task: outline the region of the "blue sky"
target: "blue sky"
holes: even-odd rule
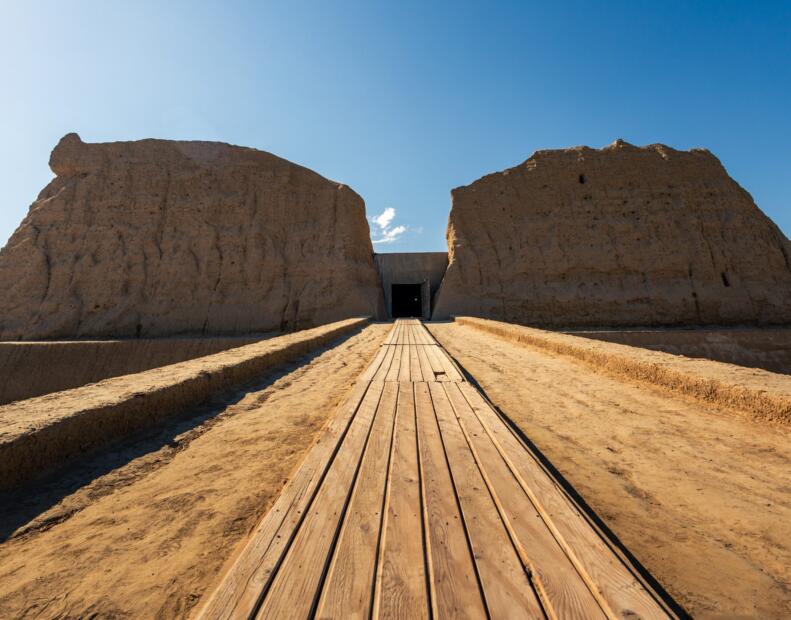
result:
[[[175,2],[16,2],[0,0],[0,84],[4,85],[0,105],[0,246],[9,237],[51,175],[46,161],[60,136],[76,130],[86,142],[154,138],[217,140],[265,149],[353,187],[365,199],[369,216],[384,215],[392,241],[376,244],[377,251],[442,251],[452,188],[523,161],[536,149],[578,145],[603,146],[619,137],[636,144],[660,142],[679,148],[708,147],[788,236],[791,228],[791,2],[408,2]]]

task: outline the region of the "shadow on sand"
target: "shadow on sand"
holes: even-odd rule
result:
[[[70,495],[100,478],[146,455],[167,447],[181,449],[190,442],[182,443],[177,439],[185,433],[198,430],[203,426],[209,427],[217,416],[249,394],[264,390],[282,377],[307,364],[324,353],[360,332],[355,330],[291,362],[274,367],[258,380],[228,393],[217,395],[210,400],[145,430],[134,433],[123,439],[108,443],[97,449],[65,464],[59,469],[41,477],[25,481],[20,487],[0,492],[0,543],[31,530],[44,530],[66,520],[80,509],[58,511],[49,518],[36,520]],[[90,494],[92,498],[111,493],[114,487],[109,487]],[[135,480],[139,476],[131,475],[131,481]]]

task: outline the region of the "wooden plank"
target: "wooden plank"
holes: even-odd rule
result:
[[[385,378],[385,381],[398,381],[401,365],[401,360],[403,349],[403,345],[395,345],[391,347],[394,351],[392,359],[392,363]]]
[[[387,345],[392,344],[398,328],[398,323],[394,322],[383,343]]]
[[[421,344],[421,340],[422,326],[419,321],[415,321],[412,327],[412,344],[415,345]]]
[[[463,382],[464,380],[463,376],[457,368],[447,352],[442,347],[434,346],[429,348],[436,356],[439,363],[444,371],[449,381],[458,382]]]
[[[386,383],[384,388],[361,467],[322,591],[317,610],[317,618],[367,618],[370,612],[374,587],[378,545],[382,521],[389,460],[391,452],[398,386],[394,383]]]
[[[537,512],[490,438],[481,425],[479,420],[455,383],[445,383],[444,387],[458,419],[460,426],[508,531],[524,567],[528,570],[533,584],[541,599],[548,616],[552,618],[586,619],[607,618],[584,581]]]
[[[398,381],[411,381],[411,367],[410,352],[414,347],[406,345],[402,347],[399,373],[398,377]]]
[[[436,347],[425,346],[421,347],[431,370],[431,381],[444,381],[445,379],[444,375],[445,371],[436,355],[435,356],[433,349]]]
[[[522,618],[545,618],[544,612],[513,546],[495,505],[459,426],[445,391],[439,383],[428,383],[456,491],[472,549],[488,609],[493,618],[517,617]]]
[[[437,347],[426,346],[426,355],[431,363],[431,366],[434,370],[434,374],[435,380],[440,382],[451,381],[452,377],[448,372],[448,367],[443,358],[442,351]]]
[[[400,335],[402,331],[403,327],[402,323],[397,319],[394,324],[393,335],[390,344],[396,345],[399,341]]]
[[[206,620],[249,618],[257,605],[261,594],[267,585],[333,460],[339,447],[368,391],[369,383],[357,383],[344,403],[338,409],[297,471],[284,488],[273,505],[253,532],[248,543],[241,552],[218,587],[208,599],[196,617]]]
[[[670,615],[661,602],[654,598],[638,577],[621,560],[535,459],[476,390],[468,384],[461,384],[459,387],[488,434],[538,512],[601,606],[610,617],[666,618]]]
[[[409,359],[411,380],[417,382],[425,380],[423,376],[418,353],[419,346],[411,346],[409,349]]]
[[[427,537],[431,594],[435,618],[486,618],[487,614],[449,469],[427,384],[419,383],[414,385],[419,451],[421,465],[425,508],[424,515]]]
[[[373,618],[427,618],[429,614],[429,599],[425,569],[424,533],[421,512],[421,497],[415,423],[415,413],[412,384],[400,383],[399,388],[396,428],[389,478],[387,505],[383,527],[373,612]]]
[[[369,381],[373,379],[384,360],[388,347],[384,346],[380,346],[376,354],[371,362],[362,374],[358,377],[357,381]]]
[[[319,585],[324,574],[332,547],[335,541],[369,436],[371,428],[384,386],[381,382],[371,385],[342,443],[281,564],[277,571],[257,613],[256,618],[270,620],[280,618],[308,617],[317,599]]]
[[[392,365],[395,352],[397,347],[394,345],[387,345],[383,347],[386,351],[385,356],[379,368],[371,380],[374,381],[385,381]]]
[[[419,362],[421,367],[421,373],[424,381],[434,381],[435,377],[434,372],[429,359],[428,359],[425,346],[416,346],[415,348],[417,353]]]
[[[419,325],[418,333],[419,335],[418,344],[426,345],[435,344],[429,332],[422,322]]]

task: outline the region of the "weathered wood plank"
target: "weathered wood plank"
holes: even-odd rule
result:
[[[424,535],[421,511],[421,497],[415,423],[415,411],[412,384],[402,383],[399,387],[396,426],[389,478],[387,505],[382,535],[373,613],[373,618],[427,618],[430,612],[425,567]]]
[[[445,371],[446,375],[450,381],[457,382],[463,382],[464,378],[446,351],[440,347],[435,346],[431,348],[437,356],[442,367]]]
[[[409,349],[409,359],[411,380],[417,382],[424,381],[418,353],[419,346],[411,346]]]
[[[502,456],[507,462],[528,497],[596,598],[600,605],[610,617],[668,618],[669,614],[663,604],[653,596],[638,577],[625,565],[535,459],[476,390],[468,384],[462,384],[460,388]]]
[[[411,381],[411,364],[410,353],[414,346],[402,346],[400,368],[399,370],[398,381]]]
[[[369,383],[357,383],[347,399],[329,423],[295,474],[284,488],[272,507],[256,528],[245,546],[219,586],[206,602],[197,617],[205,620],[247,618],[253,613],[260,598],[328,469],[368,390]]]
[[[371,385],[338,451],[285,556],[257,613],[257,618],[269,620],[279,618],[308,617],[317,599],[319,585],[323,576],[358,470],[384,386],[378,383]]]
[[[391,347],[394,351],[393,352],[392,362],[384,381],[398,381],[401,365],[402,354],[404,349],[403,345],[395,345]]]
[[[581,576],[576,570],[534,507],[486,432],[456,383],[446,383],[444,387],[475,459],[523,564],[531,576],[531,580],[551,618],[587,619],[607,618]]]
[[[374,377],[385,359],[388,347],[380,346],[376,354],[371,362],[361,375],[358,377],[357,381],[371,381]]]
[[[421,373],[424,381],[434,381],[435,377],[434,372],[426,352],[427,347],[422,346],[415,347],[420,365],[421,369]]]
[[[486,618],[487,614],[453,483],[448,465],[427,383],[416,383],[415,391],[419,450],[422,472],[430,579],[435,618]]]
[[[361,467],[322,591],[317,610],[317,618],[367,618],[370,612],[374,587],[378,545],[382,521],[389,459],[391,452],[398,386],[394,383],[386,383],[384,388]]]
[[[455,487],[489,611],[493,618],[517,617],[522,618],[545,618],[544,612],[517,554],[457,421],[445,391],[439,383],[430,383],[429,388]]]
[[[371,380],[376,382],[385,381],[392,365],[394,357],[397,348],[394,344],[381,347],[385,349],[385,356],[379,368]]]

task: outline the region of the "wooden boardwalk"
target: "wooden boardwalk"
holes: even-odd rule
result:
[[[673,615],[621,556],[617,554],[478,391],[468,381],[418,320],[397,320],[369,368],[360,376],[349,396],[199,613],[204,619],[255,618],[667,618]]]

